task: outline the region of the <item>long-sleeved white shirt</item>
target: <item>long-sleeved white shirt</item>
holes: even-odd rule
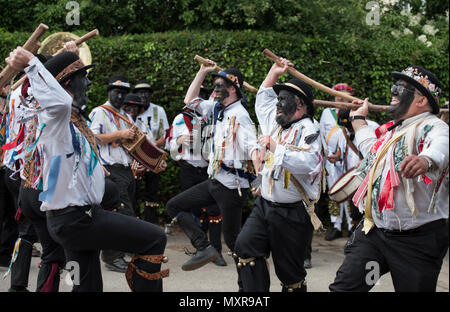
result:
[[[208,175],[217,180],[229,189],[236,189],[240,186],[242,188],[249,188],[249,183],[247,179],[234,174],[228,173],[222,169],[216,172],[214,159],[221,151],[224,140],[225,142],[225,147],[222,160],[223,164],[229,168],[244,169],[247,164],[247,161],[251,161],[251,156],[254,151],[261,148],[257,142],[255,126],[246,110],[239,100],[226,107],[223,113],[223,119],[216,122],[211,150],[209,156]],[[206,100],[189,105],[189,108],[198,112],[203,116],[213,116],[215,102],[212,100]],[[234,140],[230,131],[232,118],[236,116],[235,125],[239,124]]]
[[[31,95],[35,97],[42,109],[38,115],[40,125],[45,124],[38,146],[43,155],[43,191],[40,195],[42,211],[62,209],[71,206],[82,206],[101,203],[104,192],[104,172],[99,163],[94,167],[92,163],[96,160],[89,156],[93,154],[88,142],[76,127],[71,127],[70,119],[72,110],[72,98],[61,86],[36,57],[29,62],[25,70],[31,85]],[[72,133],[79,140],[81,152],[80,158],[75,151]],[[89,168],[93,168],[92,175],[89,177]]]
[[[428,211],[434,188],[442,172],[448,170],[449,162],[449,128],[446,123],[430,113],[425,113],[409,118],[403,121],[402,125],[393,129],[395,135],[419,119],[430,118],[418,126],[415,133],[414,144],[417,144],[424,134],[423,150],[420,153],[414,152],[420,156],[427,156],[432,159],[437,168],[425,174],[433,182],[429,184],[425,184],[421,176],[411,179],[413,188],[409,190],[407,190],[399,171],[400,183],[394,190],[394,205],[393,209],[384,209],[381,214],[372,208],[372,217],[376,226],[380,228],[391,230],[406,230],[416,228],[422,225],[438,219],[447,219],[449,210],[449,185],[448,172],[444,179],[437,194],[436,207],[436,212]],[[354,133],[358,148],[364,156],[367,155],[377,140],[375,133],[369,126],[364,126]],[[412,193],[416,207],[418,211],[417,217],[414,217],[406,201],[406,192]],[[390,157],[386,157],[386,162],[381,173],[381,186],[385,182],[391,163]],[[364,205],[365,201],[363,200],[359,207],[361,211],[364,211]],[[388,155],[389,155],[395,144],[388,149]]]
[[[169,125],[166,113],[163,107],[150,102],[149,108],[144,112],[137,117],[137,121],[139,120],[147,125],[150,129],[152,133],[153,137],[155,141],[165,136],[165,132],[169,127]]]
[[[321,142],[319,136],[319,124],[309,118],[304,118],[292,124],[290,128],[286,129],[281,132],[281,140],[285,144],[277,144],[274,154],[273,166],[280,165],[283,169],[278,180],[274,180],[274,186],[270,194],[269,175],[270,171],[267,162],[261,173],[262,177],[261,192],[262,196],[267,200],[280,203],[291,203],[303,200],[299,192],[291,181],[286,189],[284,187],[284,171],[287,170],[293,175],[302,186],[310,200],[318,199],[322,156],[321,158]],[[256,97],[255,109],[261,129],[264,135],[270,135],[277,142],[278,131],[279,125],[275,122],[276,112],[277,95],[272,88],[266,88],[261,86]],[[286,147],[286,144],[293,145],[304,150],[296,150]],[[305,142],[305,138],[310,138],[316,136],[316,139],[309,144]]]

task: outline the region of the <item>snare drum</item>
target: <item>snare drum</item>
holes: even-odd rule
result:
[[[357,167],[353,167],[339,178],[330,188],[328,193],[337,203],[341,203],[351,198],[356,191],[363,182],[363,178],[356,172]]]

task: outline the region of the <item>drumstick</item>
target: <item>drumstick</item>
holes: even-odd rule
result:
[[[93,37],[98,35],[99,33],[98,29],[94,29],[96,30],[93,30],[79,38],[75,40],[75,44],[78,46],[80,45],[89,39]],[[17,89],[24,81],[26,79],[26,75],[25,75],[15,83],[14,84],[12,87],[13,90]],[[65,49],[63,48],[61,48],[55,53],[51,56],[54,56],[60,53]]]
[[[211,64],[205,59],[197,55],[195,55],[194,60],[206,66],[211,66]],[[250,85],[246,82],[244,80],[243,87],[246,89],[251,92],[256,94],[258,90],[254,87]],[[216,71],[217,72],[223,71],[223,69],[221,67],[217,66]]]

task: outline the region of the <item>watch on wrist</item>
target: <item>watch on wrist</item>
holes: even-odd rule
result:
[[[431,171],[432,169],[433,171],[433,166],[434,168],[432,160],[428,157],[424,156],[422,156],[427,162],[428,163],[428,167],[427,172]]]
[[[361,115],[356,115],[354,116],[350,116],[349,119],[350,122],[353,122],[355,119],[366,120],[366,117]]]

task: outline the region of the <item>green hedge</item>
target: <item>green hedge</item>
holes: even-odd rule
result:
[[[329,86],[337,82],[349,82],[355,90],[355,97],[369,97],[372,103],[387,104],[390,97],[390,88],[394,81],[389,72],[395,70],[401,70],[411,64],[421,65],[435,73],[440,79],[443,85],[442,103],[449,98],[448,88],[449,84],[448,24],[447,28],[441,31],[442,36],[432,38],[432,46],[428,47],[413,38],[403,36],[398,39],[380,29],[358,33],[355,29],[351,33],[333,39],[296,36],[268,31],[207,31],[201,32],[185,31],[105,37],[99,36],[88,41],[96,68],[88,75],[93,83],[89,95],[89,108],[105,103],[108,77],[117,73],[124,73],[132,83],[145,78],[154,86],[153,102],[164,107],[170,122],[181,110],[185,93],[189,85],[199,68],[199,64],[193,59],[196,54],[216,61],[222,68],[235,67],[241,70],[247,82],[258,88],[272,64],[261,52],[266,47],[276,54],[288,58],[294,63],[297,70],[317,81]],[[178,169],[174,163],[170,162],[166,173],[162,174],[159,197],[163,203],[179,192]],[[0,56],[5,57],[16,46],[26,41],[28,34],[22,33],[10,33],[0,29]],[[250,101],[249,112],[256,123],[256,119],[253,107],[255,96],[246,92]],[[381,114],[372,114],[371,118],[381,123],[388,121],[388,116]],[[329,95],[314,89],[315,99],[332,99]],[[319,119],[322,109],[318,107],[315,118]],[[87,31],[76,31],[76,35],[82,35]],[[283,80],[291,78],[286,75]],[[207,85],[212,83],[208,78]]]

